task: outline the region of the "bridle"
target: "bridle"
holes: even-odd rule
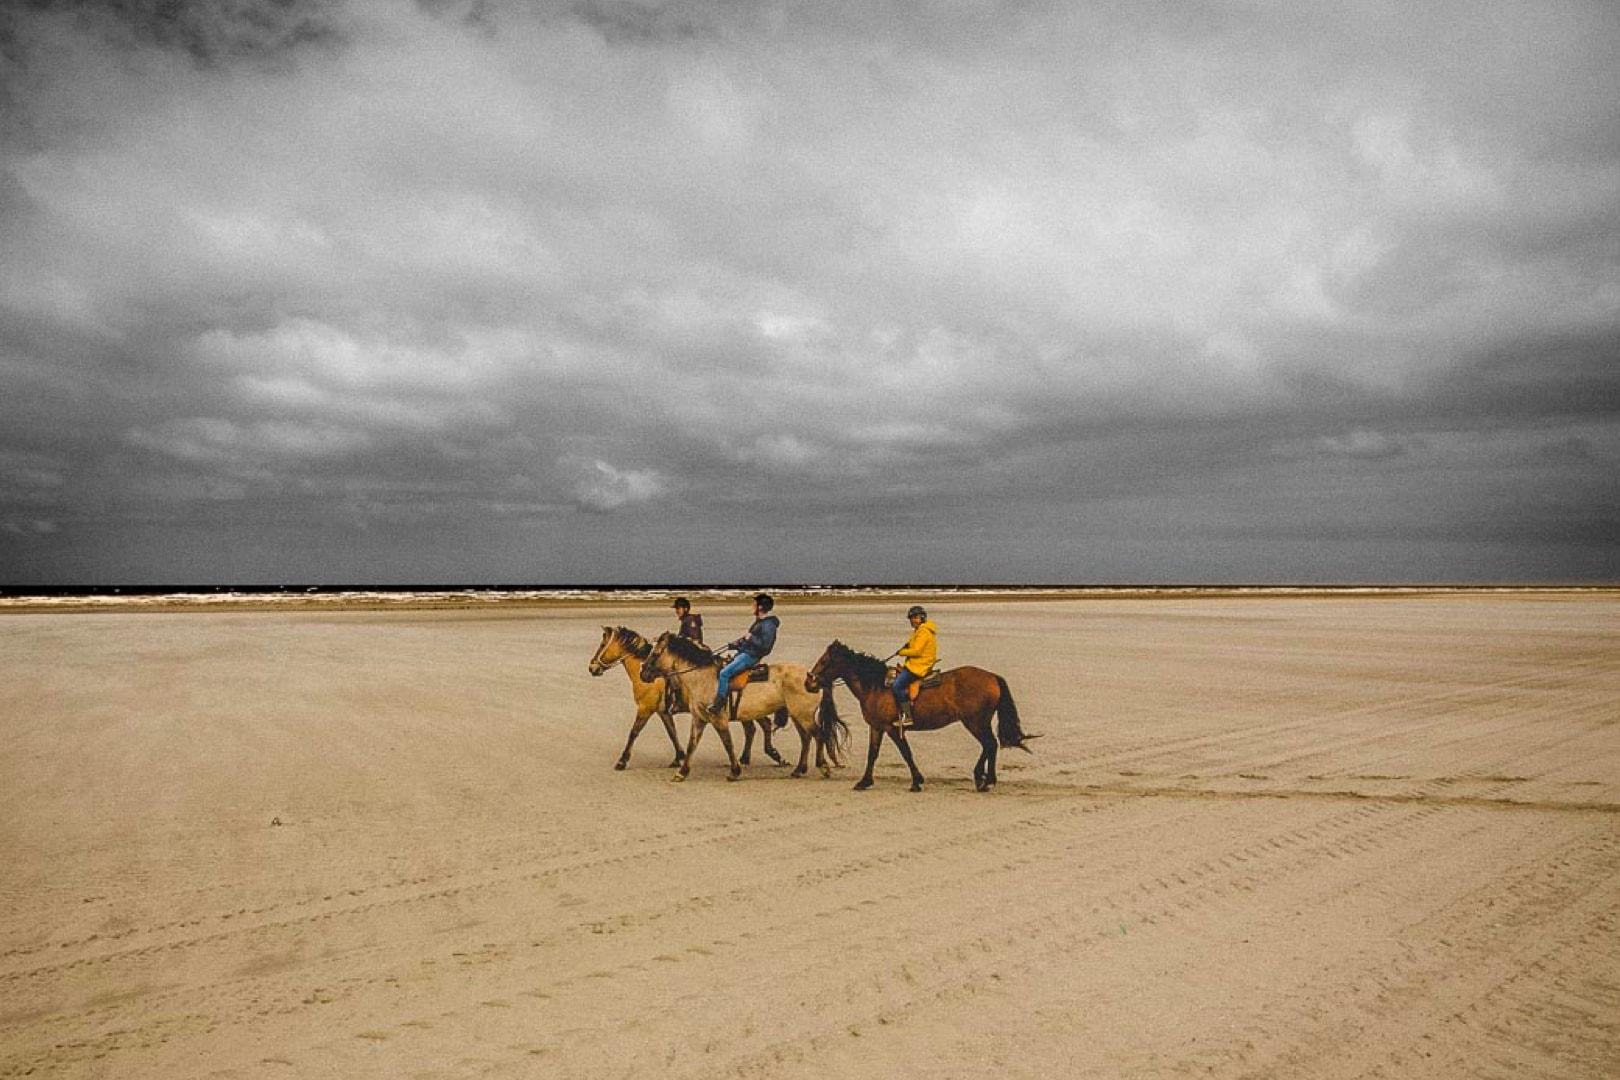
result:
[[[632,656],[643,662],[650,656],[653,648],[652,644],[633,632],[621,627],[610,631],[599,646],[588,667],[597,674],[601,674],[615,666],[623,663],[625,659]],[[605,663],[601,662],[601,654],[610,642],[617,642],[624,648],[624,652],[613,660]],[[639,646],[630,645],[621,637],[623,633],[628,633],[641,642]]]
[[[716,657],[709,666],[701,665],[685,668],[677,668],[664,672],[655,672],[656,677],[668,678],[689,673],[717,668],[722,666]],[[637,657],[643,661],[643,670],[645,674],[648,670],[648,662],[657,647],[651,643],[646,643],[644,652]],[[663,655],[668,656],[667,650]]]

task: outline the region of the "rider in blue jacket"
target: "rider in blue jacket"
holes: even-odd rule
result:
[[[725,708],[732,678],[763,660],[774,649],[780,619],[770,613],[774,605],[773,597],[761,592],[754,597],[754,622],[745,636],[727,645],[727,649],[735,650],[735,656],[719,671],[716,695],[708,710],[712,715],[719,715]]]

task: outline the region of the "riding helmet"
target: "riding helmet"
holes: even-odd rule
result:
[[[907,611],[907,618],[918,617],[926,618],[927,614],[924,608],[920,605],[914,605]]]

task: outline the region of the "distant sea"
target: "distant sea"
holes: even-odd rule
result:
[[[1207,596],[1406,595],[1441,593],[1614,593],[1616,586],[1543,584],[1144,584],[945,584],[748,584],[624,584],[620,585],[446,584],[377,585],[365,584],[195,585],[159,584],[50,586],[0,585],[0,609],[162,608],[301,606],[477,606],[501,604],[558,604],[604,602],[657,602],[681,595],[705,599],[742,598],[762,589],[784,600],[915,596],[995,599],[1020,597],[1075,598]]]

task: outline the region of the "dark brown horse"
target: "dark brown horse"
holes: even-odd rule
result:
[[[1000,747],[1015,747],[1030,752],[1025,742],[1039,736],[1024,734],[1007,682],[1000,676],[976,667],[962,667],[944,672],[938,685],[921,690],[914,703],[910,731],[933,731],[960,722],[980,743],[982,751],[973,771],[976,791],[988,791],[996,782],[998,739]],[[883,661],[835,641],[828,646],[806,677],[806,689],[815,691],[842,679],[859,701],[870,735],[865,775],[853,786],[860,791],[872,786],[874,768],[885,733],[893,740],[911,773],[911,791],[920,791],[925,780],[915,763],[907,736],[894,725],[899,712],[891,691],[885,684],[887,671]],[[991,717],[999,719],[996,730],[992,732]]]

